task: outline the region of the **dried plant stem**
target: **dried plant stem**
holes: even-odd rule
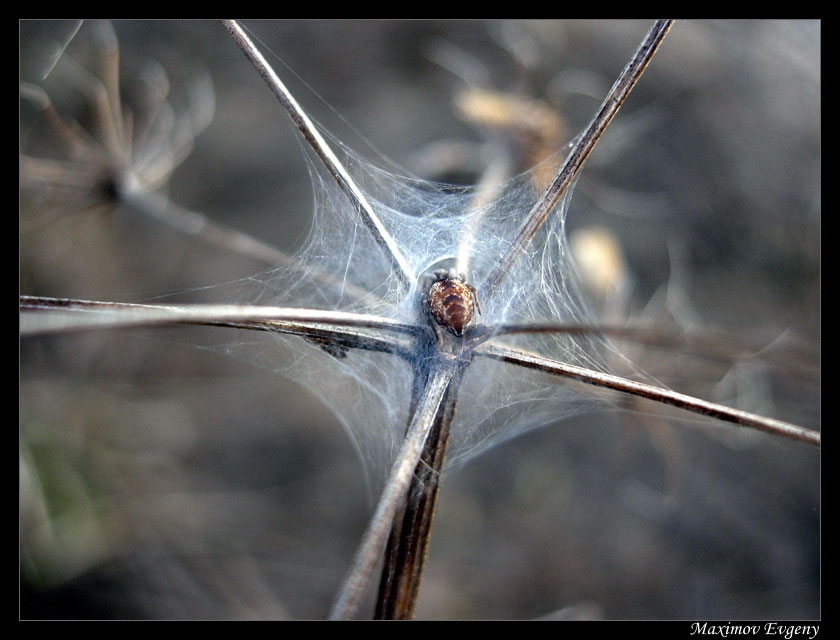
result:
[[[195,236],[203,241],[270,266],[278,266],[297,272],[305,272],[308,277],[319,283],[343,292],[355,302],[372,303],[380,302],[377,296],[351,283],[342,281],[316,269],[304,269],[294,257],[254,237],[213,221],[203,214],[177,205],[161,194],[147,191],[128,190],[120,194],[121,201],[136,210],[146,214],[187,234]]]
[[[467,362],[450,384],[446,397],[439,410],[408,490],[405,503],[395,516],[385,553],[374,617],[378,619],[412,619],[415,607],[438,493],[440,476],[451,425],[454,416],[461,374],[466,367]],[[419,390],[416,383],[412,401],[412,413],[415,407]],[[423,378],[423,372],[415,372],[415,382]],[[461,358],[469,356],[465,350]]]
[[[383,225],[365,196],[322,136],[240,25],[235,20],[224,20],[223,24],[271,89],[308,144],[330,174],[358,211],[364,223],[395,269],[406,292],[412,286],[416,279],[414,272],[391,235]]]
[[[104,60],[103,64],[104,80],[101,80],[79,65],[71,58],[66,58],[64,63],[80,89],[85,95],[94,109],[99,129],[98,139],[102,140],[109,157],[121,163],[121,168],[128,166],[131,156],[130,133],[130,122],[123,117],[120,104],[119,89],[118,50],[116,37],[109,23],[103,23],[100,28],[101,46],[104,50]]]
[[[166,197],[158,193],[143,191],[132,191],[121,194],[121,200],[129,206],[190,235],[196,236],[207,242],[224,248],[234,253],[248,257],[267,265],[287,265],[293,263],[292,258],[287,254],[266,243],[248,235],[214,222],[201,213],[186,209],[173,203]]]
[[[93,174],[84,166],[77,161],[70,161],[41,158],[20,155],[20,175],[21,185],[27,187],[35,187],[48,181],[52,188],[64,189],[84,194],[96,187],[101,178],[101,174]]]
[[[41,75],[41,81],[46,80],[58,62],[63,56],[66,49],[75,37],[85,20],[77,20],[75,25],[72,31],[58,47],[53,54],[53,60]]]
[[[375,616],[381,618],[404,619],[412,616],[418,592],[438,489],[440,473],[462,373],[475,354],[629,394],[817,446],[821,445],[820,434],[794,425],[748,413],[653,386],[555,361],[529,352],[466,336],[457,339],[444,333],[445,341],[437,341],[428,369],[416,369],[412,416],[405,440],[381,498],[332,613],[332,618],[354,618],[384,552]],[[360,348],[391,352],[414,362],[411,354],[429,340],[428,329],[415,325],[407,325],[385,318],[332,311],[232,305],[143,305],[44,298],[21,296],[21,334],[28,335],[87,329],[162,325],[199,324],[283,332],[297,335],[335,349]]]
[[[490,204],[498,197],[505,182],[510,177],[511,165],[504,153],[499,152],[497,159],[490,162],[483,173],[480,180],[475,189],[475,194],[470,203],[469,210],[473,212],[464,227],[458,242],[456,265],[457,274],[464,274],[469,281],[471,255],[475,241],[476,234],[483,221]]]
[[[503,324],[495,325],[485,324],[472,327],[465,335],[477,344],[491,338],[516,334],[597,335],[657,348],[677,350],[681,353],[709,361],[733,362],[733,353],[737,354],[738,361],[748,361],[755,357],[760,357],[762,364],[775,370],[789,372],[795,368],[798,376],[811,380],[819,378],[819,355],[816,350],[800,342],[787,332],[761,336],[752,333],[747,336],[711,329],[704,329],[703,333],[685,330],[668,330],[652,325],[614,325],[560,324],[548,323]]]
[[[528,214],[506,253],[491,271],[478,289],[479,298],[488,306],[513,264],[525,250],[536,233],[580,171],[585,161],[652,59],[671,26],[674,20],[661,20],[654,23],[637,50],[620,74],[598,111],[584,132],[578,139],[565,162],[546,191]]]
[[[349,346],[393,352],[407,356],[414,347],[410,344],[426,331],[421,326],[403,323],[384,317],[335,311],[240,305],[150,305],[20,296],[20,335],[63,333],[94,329],[192,324],[235,327],[295,334],[318,341],[327,341],[341,348]],[[465,348],[476,355],[502,360],[520,366],[578,380],[590,385],[608,388],[693,412],[814,445],[820,446],[820,433],[785,422],[760,416],[636,381],[559,362],[533,353],[492,342],[476,343],[465,339]]]
[[[116,35],[109,21],[97,22],[100,39],[98,43],[103,52],[102,61],[102,71],[103,83],[107,96],[107,110],[111,115],[117,141],[127,158],[131,158],[132,120],[124,118],[120,96],[119,63],[119,47]]]
[[[696,414],[703,415],[816,446],[820,446],[821,438],[820,433],[785,422],[760,416],[636,381],[559,362],[539,355],[493,343],[486,343],[477,347],[473,351],[475,355],[493,358],[521,366],[577,380],[592,385],[611,389],[679,408]]]
[[[341,328],[346,327],[385,330],[399,334],[415,335],[419,331],[417,327],[379,316],[332,311],[278,307],[238,305],[150,305],[20,296],[20,329],[22,336],[52,333],[64,333],[91,329],[181,325],[188,324],[233,326],[255,328],[259,327],[269,331],[277,331],[285,325]]]
[[[406,490],[402,505],[393,515],[393,522],[385,555],[376,609],[376,618],[403,619],[412,617],[417,595],[438,487],[438,476],[448,436],[448,428],[454,412],[457,383],[455,383],[450,408],[442,404],[435,420],[437,428],[431,430],[421,461]],[[506,255],[499,261],[482,286],[479,296],[489,301],[497,287],[513,263],[524,250],[581,168],[583,163],[649,62],[670,27],[671,22],[661,21],[656,23],[613,87],[599,112],[573,150],[552,184],[530,213]],[[459,269],[466,270],[466,261],[459,260]]]
[[[358,550],[351,570],[329,616],[334,619],[346,619],[355,617],[367,588],[368,583],[382,557],[382,553],[390,536],[395,517],[403,506],[417,466],[421,459],[429,434],[437,423],[439,415],[449,393],[452,382],[458,378],[466,363],[456,356],[439,355],[431,366],[429,376],[396,461],[386,482],[385,488]]]

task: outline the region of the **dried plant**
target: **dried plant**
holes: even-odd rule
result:
[[[177,136],[161,138],[152,146],[167,153],[151,154],[152,158],[173,158],[159,164],[154,173],[142,174],[132,144],[135,120],[121,103],[113,58],[106,55],[101,85],[107,98],[93,115],[101,130],[77,145],[73,140],[84,129],[50,108],[51,91],[23,84],[22,94],[45,114],[54,134],[69,141],[69,162],[48,164],[28,152],[33,134],[28,124],[23,127],[27,155],[21,161],[23,193],[36,196],[22,207],[22,292],[103,300],[129,299],[132,303],[161,291],[162,273],[151,269],[141,278],[135,267],[160,254],[172,239],[161,242],[159,220],[250,261],[250,266],[238,264],[225,275],[207,274],[202,261],[182,253],[177,261],[162,261],[178,270],[176,283],[165,285],[179,291],[178,305],[123,305],[117,303],[50,302],[47,298],[22,297],[22,327],[28,333],[78,330],[90,326],[143,326],[159,324],[211,324],[238,328],[246,336],[224,344],[225,351],[264,364],[268,370],[283,370],[326,401],[346,426],[364,461],[373,495],[377,495],[408,423],[409,435],[405,447],[414,447],[416,457],[397,456],[398,466],[385,484],[385,498],[379,504],[348,583],[342,589],[333,613],[356,616],[365,597],[377,597],[377,616],[404,617],[413,611],[449,422],[455,416],[447,459],[458,464],[492,445],[568,414],[613,401],[641,416],[667,496],[655,498],[657,488],[651,489],[649,444],[620,449],[616,455],[615,432],[637,433],[637,428],[602,427],[588,412],[581,428],[569,425],[563,431],[580,430],[572,442],[554,441],[552,454],[536,463],[527,454],[506,473],[502,461],[509,455],[495,449],[472,466],[488,467],[489,476],[503,480],[492,492],[495,500],[509,492],[510,512],[492,525],[480,512],[458,526],[477,527],[482,536],[502,534],[508,518],[528,520],[534,512],[547,511],[549,524],[538,535],[554,541],[576,509],[569,503],[583,497],[581,488],[568,495],[562,486],[575,486],[566,469],[595,469],[625,482],[616,486],[615,502],[578,522],[578,535],[585,530],[581,522],[597,522],[604,525],[606,538],[621,546],[639,525],[620,513],[629,510],[642,522],[657,523],[656,534],[663,549],[675,542],[679,547],[706,549],[681,530],[693,522],[704,521],[703,502],[692,488],[726,491],[729,506],[739,504],[733,495],[752,499],[757,486],[767,487],[760,470],[776,469],[779,455],[794,468],[777,480],[775,494],[797,503],[803,489],[815,505],[819,491],[814,490],[818,459],[812,449],[791,443],[774,444],[771,437],[733,433],[733,428],[702,422],[713,438],[678,430],[661,421],[673,414],[634,398],[657,396],[658,400],[810,443],[818,443],[819,414],[798,404],[793,411],[763,403],[758,411],[790,422],[747,414],[661,390],[660,382],[652,377],[674,380],[673,387],[694,393],[701,381],[717,375],[718,389],[736,402],[754,402],[764,385],[775,385],[782,374],[797,380],[800,403],[817,403],[819,367],[812,352],[793,349],[789,332],[778,331],[794,326],[800,331],[818,327],[818,313],[757,326],[737,351],[730,338],[709,330],[704,317],[719,322],[704,301],[695,315],[691,306],[678,300],[688,287],[677,242],[688,234],[696,218],[680,219],[686,234],[671,231],[658,236],[661,244],[671,243],[671,274],[666,295],[654,297],[641,319],[658,310],[670,313],[669,324],[625,323],[631,312],[625,291],[614,278],[600,292],[602,311],[597,319],[578,291],[574,266],[565,256],[585,243],[566,244],[565,215],[572,187],[559,170],[556,187],[545,187],[562,165],[566,150],[542,162],[539,169],[509,181],[497,177],[514,174],[563,129],[514,92],[487,92],[481,64],[449,46],[451,41],[431,48],[430,58],[459,73],[471,97],[471,109],[458,99],[462,116],[475,126],[484,127],[490,148],[500,153],[470,154],[469,147],[448,141],[448,150],[490,160],[477,171],[483,176],[479,189],[468,192],[372,168],[335,139],[323,139],[277,79],[270,81],[314,151],[309,159],[316,194],[314,229],[303,249],[292,259],[265,239],[291,222],[285,212],[270,217],[270,226],[253,230],[260,241],[233,229],[241,209],[259,201],[249,176],[249,187],[233,201],[221,198],[222,208],[234,207],[229,228],[212,221],[223,216],[199,215],[175,206],[179,193],[164,198],[159,191],[184,155],[169,151],[185,148]],[[188,494],[181,509],[178,495],[189,488],[203,494],[201,476],[215,466],[195,458],[213,439],[200,424],[205,419],[166,419],[167,410],[151,412],[140,428],[123,417],[110,426],[114,389],[94,380],[73,392],[69,379],[44,387],[26,382],[21,386],[24,570],[28,586],[66,584],[74,576],[97,581],[103,567],[140,562],[139,573],[132,580],[149,580],[150,586],[180,576],[182,598],[176,605],[137,600],[142,614],[160,617],[227,616],[320,617],[326,608],[317,604],[335,588],[343,567],[347,567],[348,545],[361,535],[341,510],[355,499],[345,497],[346,481],[333,477],[334,463],[326,455],[336,445],[334,432],[327,444],[318,440],[319,472],[331,475],[332,489],[317,497],[294,490],[291,502],[303,501],[301,536],[313,536],[312,512],[325,519],[331,541],[329,550],[345,560],[330,558],[305,563],[310,566],[294,570],[296,562],[285,563],[291,540],[270,544],[271,536],[257,533],[278,528],[283,538],[297,529],[272,498],[280,479],[261,481],[245,476],[245,491],[233,493],[224,482],[218,499]],[[648,538],[646,544],[630,544],[625,554],[615,554],[607,546],[597,553],[600,562],[587,563],[582,572],[571,567],[580,552],[571,548],[540,552],[520,566],[523,575],[535,574],[534,586],[521,585],[504,612],[497,609],[498,587],[490,579],[475,591],[484,608],[454,599],[449,609],[421,595],[418,612],[422,616],[484,617],[546,614],[567,605],[558,616],[685,616],[692,605],[697,616],[738,615],[749,610],[749,618],[780,610],[795,616],[819,615],[807,572],[807,559],[816,562],[818,548],[818,515],[815,510],[793,520],[806,532],[799,539],[815,546],[790,555],[784,577],[799,576],[791,592],[725,608],[721,604],[738,590],[736,577],[754,572],[749,552],[710,546],[710,557],[730,557],[749,566],[741,570],[714,572],[728,595],[710,603],[686,604],[709,597],[702,570],[691,572],[691,562],[672,560]],[[591,210],[619,208],[645,235],[660,226],[651,211],[668,206],[676,196],[656,192],[675,179],[668,162],[658,168],[664,174],[646,184],[646,196],[607,189],[616,167],[641,162],[636,154],[605,138],[605,156],[618,155],[605,168],[595,167],[599,181],[586,180],[587,171],[578,188]],[[119,354],[115,366],[94,356],[91,364],[62,352],[69,347],[74,352],[80,349],[69,337],[39,339],[34,347],[24,342],[24,373],[40,360],[69,372],[84,366],[85,379],[112,366],[142,371],[144,359],[159,358],[162,350],[170,359],[174,350],[128,347],[125,334],[103,353]],[[452,267],[476,287],[469,295],[477,304],[474,327],[447,331],[418,301],[429,288],[422,276],[437,267]],[[660,605],[639,613],[633,600],[611,599],[608,590],[590,591],[598,573],[648,576],[651,568],[681,578],[687,570],[694,593],[679,599],[680,605],[660,598]],[[96,232],[67,234],[67,228],[77,228],[88,199],[62,198],[59,221],[26,232],[29,211],[44,212],[44,194],[53,195],[54,185],[72,181],[84,196],[98,195],[110,213],[104,227],[100,216],[86,221]],[[549,27],[547,24],[491,25],[499,30],[495,42],[511,50],[523,79],[533,73],[534,45]],[[244,406],[225,415],[228,423],[209,430],[223,439],[236,438],[237,448],[265,439],[273,444],[280,437],[248,426],[250,409]],[[728,465],[751,464],[747,486],[735,492],[731,482],[707,481],[706,485],[695,474]],[[81,409],[74,420],[71,402],[57,401],[33,412],[33,398],[43,398],[44,388],[56,390],[48,395],[80,397],[96,401],[99,418],[92,419]],[[627,148],[652,145],[643,141],[654,129],[665,138],[656,108],[642,109],[628,120],[643,129]],[[581,73],[562,81],[569,118],[574,118],[574,99],[587,94],[598,77]],[[235,465],[241,459],[247,469],[261,468],[252,451],[249,455],[218,444],[208,445],[217,465]],[[811,67],[794,56],[776,73],[788,72],[807,88]],[[105,252],[83,256],[87,271],[67,268],[64,259],[78,251],[70,243]],[[184,591],[216,595],[224,603],[224,610],[203,610]],[[378,597],[374,592],[379,570],[376,565],[392,522],[402,523],[393,529]],[[323,25],[340,33],[349,28],[397,33],[399,25],[347,24]],[[294,336],[281,347],[261,341],[245,328]],[[241,546],[216,564],[211,560],[222,548],[212,544],[215,535]],[[812,248],[796,249],[804,269],[819,276]],[[643,347],[645,374],[624,355],[629,344]],[[253,528],[231,515],[248,503],[260,521]],[[805,52],[811,25],[792,25],[793,40]],[[727,123],[741,115],[726,113],[727,101],[710,101],[708,109]],[[637,459],[646,473],[638,475],[615,469],[616,460]],[[276,377],[263,375],[247,379],[248,396],[264,385],[276,385]],[[701,541],[728,536],[727,519],[713,523],[711,536],[704,528]],[[221,128],[235,139],[234,123],[265,122],[238,112],[236,121],[223,121]],[[765,254],[754,236],[744,236],[750,261]],[[101,333],[82,335],[83,354],[107,339]],[[806,154],[785,165],[797,164],[806,176],[819,160]],[[791,198],[806,219],[819,206],[806,198]],[[489,567],[504,561],[504,549],[479,552]],[[179,301],[228,300],[240,305],[189,307]],[[759,40],[769,23],[734,25]],[[418,498],[416,523],[400,497],[407,491]],[[212,57],[224,43],[208,40],[203,46],[213,68],[221,64]],[[691,79],[699,88],[715,74],[694,68]],[[198,285],[249,276],[230,286],[196,289]],[[754,530],[760,521],[751,509],[748,540],[764,539]],[[618,397],[579,384],[586,383],[632,393]],[[78,70],[70,45],[57,61]],[[719,25],[689,32],[689,38],[735,27]],[[277,265],[255,277],[246,270],[259,262]],[[153,562],[156,551],[175,552],[175,562]],[[743,290],[716,308],[730,314]],[[433,586],[442,579],[432,551],[430,572]],[[259,48],[247,47],[265,75],[273,73],[259,58]],[[158,453],[143,461],[143,437],[170,442],[149,443],[149,454]],[[445,164],[442,146],[430,154],[439,170]],[[253,108],[251,98],[236,95],[236,109]],[[301,415],[301,431],[310,434],[315,419]],[[572,451],[595,457],[592,462],[571,462]],[[771,87],[759,65],[743,65]],[[765,297],[760,290],[744,304],[750,310]],[[426,591],[452,600],[452,591],[428,587]],[[50,426],[68,421],[78,426],[58,433]],[[796,99],[786,95],[768,94],[766,103]],[[791,251],[769,232],[767,245]],[[329,577],[320,578],[312,566],[329,566]],[[546,122],[535,133],[519,122]],[[562,538],[560,548],[590,535]],[[166,487],[160,499],[137,500]],[[193,170],[212,185],[206,167]],[[413,470],[425,442],[428,449],[419,467]],[[126,505],[115,499],[122,491],[132,497]],[[588,145],[598,138],[590,134],[577,138]],[[608,569],[618,556],[624,559],[619,569]],[[653,566],[645,572],[632,564],[649,562]],[[182,402],[162,403],[177,413]],[[405,149],[418,146],[399,134]],[[103,474],[111,479],[98,483],[91,475]],[[264,37],[269,32],[265,24],[255,27]],[[283,194],[279,205],[285,210],[290,200]],[[267,463],[284,473],[282,461]],[[100,486],[110,487],[104,496],[95,495]],[[201,127],[189,127],[188,142]],[[405,535],[405,527],[418,527],[416,534]],[[681,174],[679,194],[688,192]],[[64,505],[64,518],[57,517],[55,509]],[[133,230],[128,244],[118,238]],[[773,579],[759,578],[757,584],[773,584]],[[224,269],[224,261],[215,253],[212,258]],[[132,23],[118,26],[129,31],[138,27]],[[59,271],[59,280],[51,281],[50,271]],[[325,496],[342,504],[324,505]],[[773,226],[765,219],[757,226],[767,229]],[[329,37],[316,50],[329,49]],[[562,382],[552,376],[560,374],[573,382]],[[795,536],[779,535],[783,545]],[[632,126],[617,130],[633,136]],[[284,413],[287,400],[274,405]],[[114,263],[121,271],[100,268]],[[84,151],[104,147],[105,154]],[[133,479],[125,471],[144,472]],[[599,516],[615,516],[612,525]],[[370,73],[383,84],[386,76]],[[661,40],[653,30],[650,43]],[[445,25],[423,25],[434,31]],[[189,249],[201,257],[201,246]],[[620,310],[620,322],[609,314]],[[511,584],[509,572],[500,584]],[[49,417],[52,405],[59,419]],[[231,24],[240,39],[247,37]],[[756,206],[764,216],[768,206]],[[580,253],[575,257],[581,264],[586,258]],[[749,209],[742,225],[749,226]]]

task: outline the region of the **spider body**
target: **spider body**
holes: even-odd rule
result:
[[[474,287],[466,283],[464,277],[440,269],[434,273],[432,282],[428,289],[425,299],[427,309],[436,323],[458,336],[463,335],[465,329],[471,321],[476,309],[480,312],[478,306]]]

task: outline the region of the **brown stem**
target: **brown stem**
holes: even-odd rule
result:
[[[438,492],[440,475],[451,424],[454,416],[460,375],[452,380],[441,408],[426,442],[420,461],[415,469],[413,481],[408,493],[405,506],[395,516],[385,556],[374,618],[403,620],[412,618],[418,594]]]
[[[650,29],[634,55],[624,68],[596,114],[585,131],[576,142],[565,162],[544,194],[536,203],[523,222],[507,252],[495,266],[479,288],[479,297],[487,303],[492,299],[514,262],[519,258],[575,178],[586,160],[653,57],[672,24],[673,20],[658,20]]]
[[[591,385],[619,391],[636,397],[649,399],[661,404],[673,406],[695,414],[709,416],[723,421],[766,432],[778,436],[820,447],[821,441],[821,433],[785,422],[757,415],[662,388],[613,375],[599,372],[560,362],[533,353],[491,342],[487,342],[474,349],[475,355],[493,358],[521,366],[573,379]]]
[[[427,444],[429,434],[437,422],[453,388],[452,382],[459,379],[468,361],[451,354],[438,354],[431,365],[405,439],[387,480],[384,491],[375,510],[356,555],[352,568],[340,592],[331,612],[331,619],[351,619],[357,614],[371,577],[375,572],[391,533],[393,522],[405,503],[405,498],[416,480],[415,471]]]
[[[127,191],[121,194],[121,200],[131,207],[184,232],[199,238],[204,241],[271,266],[279,266],[303,274],[317,282],[343,292],[357,302],[372,304],[380,301],[376,296],[349,282],[341,281],[329,274],[317,269],[310,269],[302,265],[292,256],[258,239],[229,227],[214,222],[203,214],[177,205],[161,194],[147,191]]]
[[[407,291],[415,281],[415,276],[411,267],[395,241],[382,223],[364,194],[315,126],[288,90],[240,25],[234,20],[222,20],[223,24],[235,41],[252,63],[272,91],[321,163],[356,208],[362,221],[393,266],[402,284]]]

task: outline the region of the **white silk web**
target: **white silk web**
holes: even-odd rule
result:
[[[493,198],[478,189],[429,182],[373,167],[333,137],[329,141],[411,266],[415,282],[407,289],[349,200],[313,154],[307,154],[314,191],[313,221],[303,247],[294,255],[294,264],[268,270],[249,280],[247,303],[350,311],[382,315],[414,324],[426,323],[419,301],[424,276],[439,268],[468,264],[467,281],[479,285],[510,245],[522,221],[543,190],[536,177],[547,168],[537,167],[495,187]],[[380,470],[386,469],[404,436],[412,385],[411,364],[393,355],[354,350],[336,355],[302,339],[282,337],[288,352],[274,367],[319,396],[341,420],[364,459]],[[465,459],[523,431],[576,412],[595,401],[594,397],[542,375],[512,370],[509,365],[476,359],[468,370],[461,389],[447,456],[450,462]],[[578,278],[565,233],[565,218],[573,189],[568,190],[546,223],[503,281],[500,294],[490,301],[478,300],[482,312],[475,319],[482,324],[526,323],[595,324],[578,285]],[[521,335],[507,341],[567,363],[606,372],[606,343],[602,338],[556,334],[536,336]],[[569,146],[544,161],[547,166],[560,166]]]

